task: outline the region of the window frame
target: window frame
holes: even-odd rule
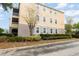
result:
[[[36,33],[39,33],[39,27],[36,27]]]
[[[43,22],[46,22],[46,18],[44,16],[43,18]]]
[[[50,23],[54,22],[53,21],[51,17],[50,19]]]
[[[56,28],[55,31],[56,35],[58,33]]]
[[[36,15],[36,18],[39,22],[39,15]]]
[[[51,35],[53,33],[53,29],[51,27],[50,31]]]
[[[43,11],[46,11],[46,9],[47,8],[43,7]]]
[[[55,24],[57,24],[57,19],[55,19]]]
[[[43,28],[43,33],[46,33],[46,28]]]

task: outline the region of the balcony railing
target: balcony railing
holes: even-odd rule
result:
[[[18,24],[18,22],[12,22],[12,24]]]
[[[11,24],[11,27],[14,28],[18,28],[18,24]]]
[[[17,13],[13,12],[13,16],[19,16],[19,13]]]

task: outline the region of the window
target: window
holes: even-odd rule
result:
[[[50,18],[50,23],[52,23],[52,18]]]
[[[39,22],[39,15],[36,15],[36,18]]]
[[[43,28],[43,33],[46,33],[46,28]]]
[[[56,12],[53,14],[58,14]]]
[[[14,16],[18,16],[19,14],[19,9],[13,8],[13,14]]]
[[[55,24],[57,24],[57,20],[55,18]]]
[[[52,11],[49,12],[52,13]]]
[[[43,18],[43,22],[47,21],[46,20],[44,16]]]
[[[50,33],[52,33],[52,29],[50,29]]]
[[[18,24],[19,21],[18,18],[12,18],[12,23],[15,24],[13,23]]]
[[[39,27],[36,28],[36,33],[39,33]]]
[[[56,30],[56,35],[57,33],[57,28]]]
[[[39,9],[39,5],[35,6],[38,8],[36,9]]]
[[[43,11],[46,11],[45,7],[44,6]]]

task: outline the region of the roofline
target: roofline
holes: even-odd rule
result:
[[[40,3],[36,3],[36,4],[46,7],[50,9],[52,9],[59,12],[64,13],[63,11],[60,11],[56,9],[49,7]]]

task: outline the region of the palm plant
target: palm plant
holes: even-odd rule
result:
[[[1,6],[2,4],[2,8],[6,11],[9,9],[7,8],[12,8],[12,3],[0,3]]]

